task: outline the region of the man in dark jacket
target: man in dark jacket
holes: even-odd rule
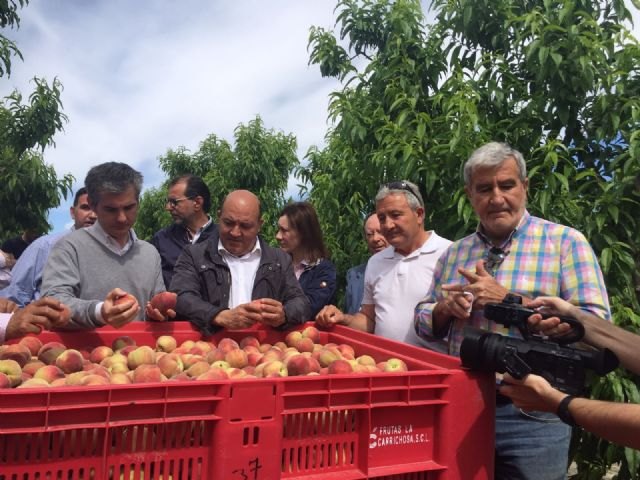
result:
[[[187,245],[205,241],[217,228],[208,214],[211,204],[210,192],[205,182],[198,176],[188,174],[175,178],[170,182],[165,207],[172,216],[174,223],[156,233],[151,241],[158,251],[161,257],[161,263],[164,283],[167,289],[169,288],[175,264],[183,249]]]
[[[235,190],[226,197],[219,214],[218,232],[211,235],[207,241],[185,247],[175,266],[170,289],[178,294],[176,308],[177,318],[187,318],[206,335],[223,328],[232,329],[247,328],[258,322],[277,328],[285,328],[311,319],[310,305],[295,276],[290,256],[281,250],[269,246],[258,236],[262,223],[259,200],[254,194],[245,190]]]

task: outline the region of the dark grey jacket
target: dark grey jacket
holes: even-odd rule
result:
[[[157,249],[160,255],[163,277],[166,288],[169,289],[175,264],[184,247],[191,244],[188,238],[188,234],[186,228],[182,225],[173,223],[169,226],[155,233],[150,243]],[[208,237],[213,233],[217,231],[217,224],[211,223],[207,228],[202,231],[198,239],[195,243],[205,242]]]
[[[204,335],[209,335],[221,329],[212,324],[212,319],[221,311],[229,308],[229,297],[231,282],[230,270],[217,250],[219,235],[215,232],[204,242],[186,246],[176,263],[170,289],[178,294],[176,309],[177,318],[189,319]],[[311,310],[310,305],[295,276],[290,256],[281,250],[269,246],[260,238],[261,257],[252,292],[252,299],[271,298],[280,301],[284,306],[286,322],[282,329],[311,320]]]

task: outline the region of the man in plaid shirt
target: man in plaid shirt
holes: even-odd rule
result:
[[[609,305],[602,274],[593,250],[583,235],[574,229],[531,216],[526,209],[527,187],[526,166],[521,153],[505,144],[493,142],[476,149],[464,166],[465,190],[480,221],[476,232],[452,244],[440,259],[434,273],[434,280],[424,300],[417,305],[414,320],[417,334],[426,339],[448,338],[450,355],[458,355],[465,325],[513,336],[521,336],[515,328],[507,329],[483,317],[483,306],[489,302],[500,302],[509,293],[522,296],[525,306],[537,296],[558,296],[605,319],[610,319]],[[570,428],[552,414],[540,412],[521,412],[505,397],[498,395],[496,413],[496,479],[558,479],[566,477]]]

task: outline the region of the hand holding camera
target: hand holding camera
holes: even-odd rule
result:
[[[502,303],[490,303],[485,306],[485,317],[506,326],[517,327],[523,338],[507,337],[471,327],[466,327],[464,339],[461,345],[460,355],[463,366],[477,370],[508,373],[514,378],[521,379],[531,372],[544,378],[557,389],[572,395],[580,395],[584,389],[586,377],[586,370],[592,370],[599,375],[605,375],[618,366],[618,360],[615,354],[608,349],[596,350],[584,350],[566,345],[580,340],[584,334],[584,326],[572,318],[567,317],[560,319],[572,325],[572,334],[556,338],[548,338],[532,333],[528,327],[528,318],[537,311],[522,306],[520,297],[508,295]]]

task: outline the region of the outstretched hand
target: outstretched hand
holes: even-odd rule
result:
[[[15,309],[10,319],[5,332],[5,339],[17,338],[29,334],[38,334],[43,330],[66,325],[70,320],[70,312],[68,307],[52,297],[43,297],[21,309]]]
[[[343,324],[345,320],[345,316],[343,312],[334,305],[327,305],[319,311],[315,318],[315,322],[322,328],[327,328],[337,324]]]

